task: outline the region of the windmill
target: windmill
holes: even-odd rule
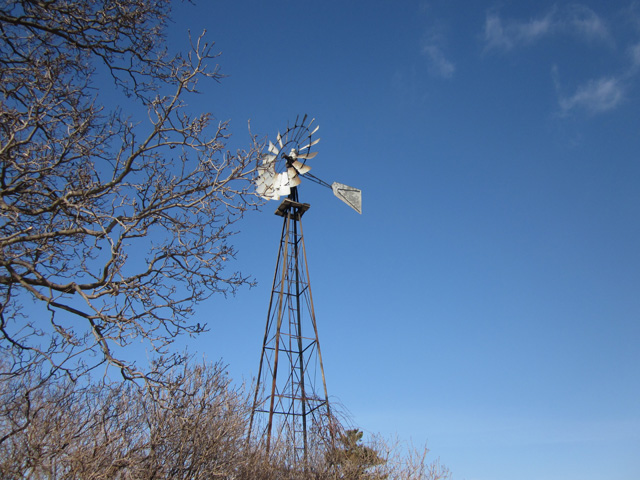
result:
[[[301,218],[311,205],[298,201],[298,188],[303,178],[331,189],[334,195],[361,214],[361,190],[336,182],[330,184],[310,173],[311,167],[306,163],[318,154],[311,150],[321,139],[313,139],[319,128],[313,125],[314,118],[307,123],[308,115],[297,117],[295,123],[276,137],[276,143],[269,141],[268,152],[263,157],[256,183],[256,192],[267,200],[282,200],[275,213],[283,218],[283,226],[269,306],[249,429],[249,437],[263,444],[267,452],[274,448],[284,449],[285,457],[292,465],[304,463],[312,449],[322,448],[333,441],[332,415],[329,403],[310,284]]]

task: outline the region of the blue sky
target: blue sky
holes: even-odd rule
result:
[[[235,0],[176,5],[170,40],[176,49],[185,45],[187,28],[216,42],[221,71],[229,76],[219,84],[205,85],[195,108],[211,111],[219,120],[232,119],[231,149],[247,144],[247,119],[255,135],[273,137],[299,114],[309,113],[320,126],[319,154],[311,163],[317,177],[362,188],[364,213],[359,216],[318,185],[303,182],[299,197],[313,206],[303,219],[310,274],[330,396],[350,410],[353,422],[365,430],[429,445],[433,455],[451,468],[456,479],[477,480],[634,480],[640,477],[640,109],[640,3],[621,1],[552,2],[542,1],[249,1]],[[235,267],[253,275],[260,284],[229,299],[214,298],[202,305],[196,319],[209,322],[211,332],[189,343],[192,352],[226,362],[235,380],[249,382],[257,370],[281,226],[273,202],[246,218],[235,241],[240,250]]]

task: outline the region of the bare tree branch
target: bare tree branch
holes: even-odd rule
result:
[[[235,223],[257,202],[250,188],[262,146],[250,135],[248,149],[232,153],[225,148],[229,137],[228,122],[214,122],[210,114],[193,114],[187,107],[187,98],[196,93],[201,79],[221,79],[217,66],[209,67],[217,55],[201,35],[191,41],[192,50],[186,55],[169,56],[162,45],[170,4],[168,0],[122,0],[114,3],[95,0],[11,0],[0,5],[0,162],[0,293],[2,297],[0,339],[1,348],[23,349],[25,362],[41,354],[59,367],[81,371],[106,362],[121,368],[126,377],[140,376],[137,366],[120,357],[122,348],[141,338],[161,354],[178,334],[203,332],[204,326],[188,322],[194,306],[214,293],[228,294],[252,281],[238,272],[226,273],[225,265],[236,253],[230,241]],[[122,109],[110,110],[92,84],[106,70],[117,88],[148,111],[148,123],[134,123]],[[28,319],[17,314],[29,299],[42,303],[44,316]]]

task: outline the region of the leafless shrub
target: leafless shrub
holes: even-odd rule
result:
[[[246,451],[244,460],[240,466],[237,478],[245,480],[253,479],[258,480],[396,480],[448,480],[452,477],[449,469],[440,463],[439,459],[432,460],[428,455],[429,451],[427,447],[418,448],[396,441],[389,441],[377,435],[364,442],[362,433],[359,429],[339,427],[333,447],[327,448],[327,443],[323,442],[322,447],[311,449],[306,461],[296,464],[290,462],[289,447],[278,441],[268,453],[261,445],[254,445]]]
[[[248,415],[246,398],[237,390],[232,388],[221,366],[195,365],[173,373],[165,383],[139,386],[131,382],[88,384],[72,383],[67,377],[32,378],[30,383],[0,382],[0,398],[3,402],[0,424],[0,478],[106,479],[125,478],[145,479],[164,478],[230,478],[244,461],[245,429]]]
[[[448,469],[436,461],[427,460],[428,449],[417,450],[376,437],[366,442],[358,429],[338,429],[332,448],[325,441],[310,447],[305,461],[291,463],[290,446],[276,441],[268,452],[260,442],[250,442],[246,439],[251,401],[242,389],[234,388],[221,365],[193,364],[174,369],[162,383],[102,382],[92,384],[71,381],[67,375],[53,375],[44,369],[30,369],[28,376],[0,377],[0,478],[53,479],[207,479],[214,478],[242,480],[445,480],[450,478]]]

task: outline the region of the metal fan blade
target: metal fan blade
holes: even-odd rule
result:
[[[298,174],[298,173],[294,167],[289,167],[287,170],[288,176],[289,186],[292,187],[298,186],[301,182],[300,178]]]
[[[266,167],[259,167],[260,174],[256,180],[256,193],[260,196],[268,200],[274,199],[277,195],[275,183],[277,178],[275,173],[272,168]]]
[[[263,157],[263,164],[267,164],[271,163],[276,160],[277,156],[277,154],[269,153],[271,154],[264,154]]]
[[[256,184],[274,183],[275,177],[275,172],[272,166],[259,166],[258,169],[259,174],[256,180]]]
[[[268,151],[277,156],[279,153],[279,149],[270,141],[269,140],[269,144]]]
[[[273,165],[269,165],[268,167],[264,168],[262,172],[261,173],[262,178],[265,180],[265,183],[273,184],[276,182],[277,178],[277,174],[274,168],[273,169]]]
[[[284,147],[281,134],[278,132],[277,136],[277,140],[280,147],[281,148],[283,148]]]
[[[264,180],[264,178],[260,178],[260,177],[256,179],[255,183],[256,187],[256,191],[261,195],[265,190],[267,188],[268,184],[269,183]]]
[[[361,190],[336,182],[334,182],[331,187],[335,196],[341,200],[359,213],[362,214],[362,201]]]
[[[303,150],[311,147],[317,144],[320,140],[320,138],[319,138],[315,140],[311,142],[311,143],[300,148],[300,150]]]
[[[277,193],[278,193],[278,197],[275,199],[279,199],[282,196],[289,196],[291,191],[289,186],[288,185],[280,188]]]
[[[298,153],[297,158],[302,159],[312,159],[318,154],[317,150],[316,152],[311,152],[304,154],[299,154]]]
[[[317,125],[314,130],[310,133],[310,136],[316,133],[319,129],[319,125]]]
[[[276,183],[277,185],[277,193],[281,196],[285,196],[290,194],[290,189],[288,175],[284,173],[278,174],[278,179]]]
[[[257,186],[256,188],[256,192],[259,196],[268,200],[272,199],[276,193],[275,190],[272,185],[268,185],[263,183],[263,184]]]
[[[301,174],[305,174],[312,169],[311,168],[311,167],[297,160],[293,162],[293,166],[298,173]]]

